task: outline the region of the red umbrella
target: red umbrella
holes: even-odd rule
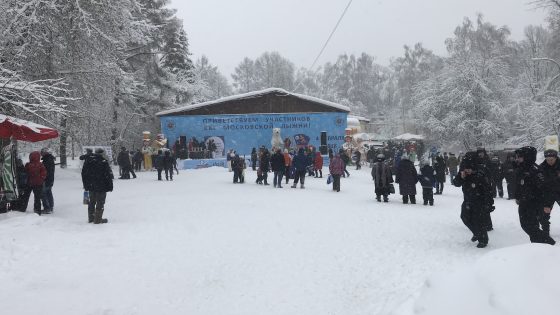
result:
[[[59,136],[58,131],[54,129],[28,121],[8,116],[0,114],[0,138],[8,138],[12,137],[15,139],[30,142],[36,142],[55,138]]]

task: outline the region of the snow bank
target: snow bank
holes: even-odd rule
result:
[[[557,297],[557,289],[560,282],[560,272],[557,267],[560,260],[560,248],[547,245],[535,244],[528,244],[493,251],[480,258],[472,266],[465,266],[452,273],[442,273],[435,276],[426,281],[424,287],[418,296],[404,305],[392,314],[399,315],[419,314],[440,315],[470,315],[474,314],[481,315],[527,315],[532,314],[547,315],[560,314],[560,301]]]

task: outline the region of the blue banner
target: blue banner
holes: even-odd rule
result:
[[[291,148],[310,145],[319,148],[320,144],[320,136],[322,131],[327,132],[327,146],[337,152],[344,142],[344,134],[347,123],[347,113],[335,113],[301,113],[279,114],[208,115],[182,116],[166,116],[160,117],[161,121],[162,131],[172,146],[181,136],[185,136],[188,142],[194,138],[198,143],[203,142],[207,145],[210,140],[214,149],[212,157],[217,158],[224,157],[228,149],[233,149],[241,155],[249,155],[252,148],[258,148],[263,145],[268,148],[272,148],[272,142],[281,143],[282,149],[286,144]],[[279,129],[272,139],[275,127]]]

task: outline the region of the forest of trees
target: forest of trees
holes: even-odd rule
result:
[[[352,55],[342,54],[335,60],[315,69],[297,68],[293,63],[276,52],[265,52],[254,60],[248,57],[240,61],[229,81],[204,55],[193,62],[189,48],[188,34],[167,0],[5,0],[0,3],[0,112],[55,127],[61,132],[59,154],[63,160],[70,142],[76,145],[138,143],[142,130],[158,131],[159,123],[155,113],[165,109],[271,87],[314,96],[349,106],[354,114],[371,118],[383,117],[388,122],[379,137],[389,137],[404,132],[423,133],[438,144],[456,143],[466,148],[501,143],[542,146],[544,135],[560,133],[560,1],[542,0],[532,3],[549,11],[545,26],[527,26],[523,41],[513,40],[507,27],[497,27],[480,16],[473,20],[467,18],[455,28],[454,36],[446,40],[447,56],[438,56],[420,43],[405,47],[402,56],[396,57],[386,66],[378,64],[371,54]]]

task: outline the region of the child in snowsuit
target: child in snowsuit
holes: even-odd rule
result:
[[[424,205],[428,205],[433,206],[434,202],[433,193],[433,187],[435,183],[434,170],[429,164],[428,161],[422,161],[421,165],[420,174],[418,175],[418,179],[421,184],[423,192],[423,201]]]

